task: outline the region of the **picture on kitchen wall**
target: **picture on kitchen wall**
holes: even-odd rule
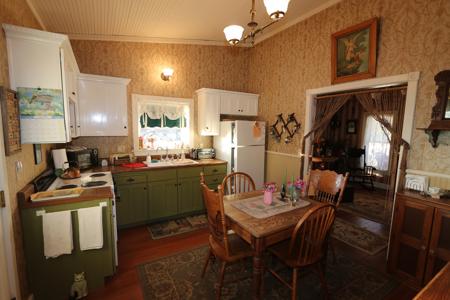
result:
[[[19,106],[18,100],[16,97],[16,93],[12,90],[2,87],[0,87],[0,101],[2,116],[3,130],[5,150],[5,154],[8,156],[21,151],[21,138],[20,129]]]
[[[356,120],[351,120],[347,121],[347,133],[350,134],[356,134]]]
[[[332,35],[332,51],[331,55],[332,69],[332,84],[375,77],[376,73],[376,62],[377,30],[378,26],[377,17],[338,32]]]
[[[24,87],[18,87],[17,91],[19,100],[20,116],[23,119],[62,119],[64,116],[64,108],[62,94],[62,90],[58,89],[32,88]]]

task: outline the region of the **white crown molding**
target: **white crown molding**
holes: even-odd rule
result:
[[[26,0],[26,2],[30,9],[33,15],[34,15],[42,29],[46,31],[47,31],[47,29],[45,25],[42,20],[41,16],[38,13],[35,7],[31,1],[32,0]]]
[[[79,73],[78,75],[78,79],[94,81],[105,82],[109,82],[109,83],[113,82],[126,85],[132,80],[128,78],[116,77],[108,76]]]
[[[7,24],[2,24],[7,38],[19,38],[45,42],[50,43],[54,43],[61,44],[66,41],[69,41],[68,36],[64,34],[56,33],[35,29]]]
[[[266,34],[262,33],[255,41],[255,45],[256,45],[273,36],[298,23],[304,20],[309,18],[314,15],[324,10],[329,7],[334,5],[342,1],[343,0],[331,0],[319,6],[305,14],[298,17],[288,22],[286,22],[281,26],[270,32]]]
[[[108,35],[86,34],[68,34],[70,40],[95,40],[106,41],[129,42],[142,42],[147,43],[170,44],[180,44],[197,45],[218,46],[227,47],[229,46],[225,40],[221,41],[200,40],[192,39],[163,38],[157,37],[132,36],[118,35]],[[239,47],[251,47],[248,45],[240,44]]]

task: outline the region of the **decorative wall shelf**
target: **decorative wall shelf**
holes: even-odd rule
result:
[[[271,126],[270,131],[270,135],[279,143],[284,132],[286,132],[286,136],[284,140],[285,144],[292,142],[293,137],[298,131],[301,127],[301,124],[297,121],[295,117],[295,112],[288,115],[286,122],[283,117],[283,114],[279,114],[275,123]]]

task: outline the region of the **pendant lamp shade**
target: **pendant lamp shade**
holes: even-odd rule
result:
[[[232,45],[236,45],[241,40],[244,30],[245,29],[241,26],[237,25],[230,25],[226,27],[223,29],[227,41]]]
[[[287,11],[290,0],[264,0],[264,4],[266,8],[267,12],[271,19],[277,20],[283,18]]]

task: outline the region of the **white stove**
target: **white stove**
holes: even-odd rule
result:
[[[118,259],[117,238],[118,236],[117,231],[116,208],[115,204],[114,185],[112,174],[108,171],[109,172],[97,172],[81,173],[81,178],[69,179],[64,179],[57,177],[47,190],[48,191],[52,190],[65,189],[80,187],[87,189],[103,187],[110,187],[113,195],[112,211],[112,215],[114,227],[115,251],[115,257],[116,267],[118,264]]]
[[[47,191],[59,189],[64,189],[80,187],[85,188],[109,187],[114,188],[113,178],[111,172],[96,172],[92,173],[81,173],[81,178],[70,179],[66,179],[58,178],[48,187]]]

